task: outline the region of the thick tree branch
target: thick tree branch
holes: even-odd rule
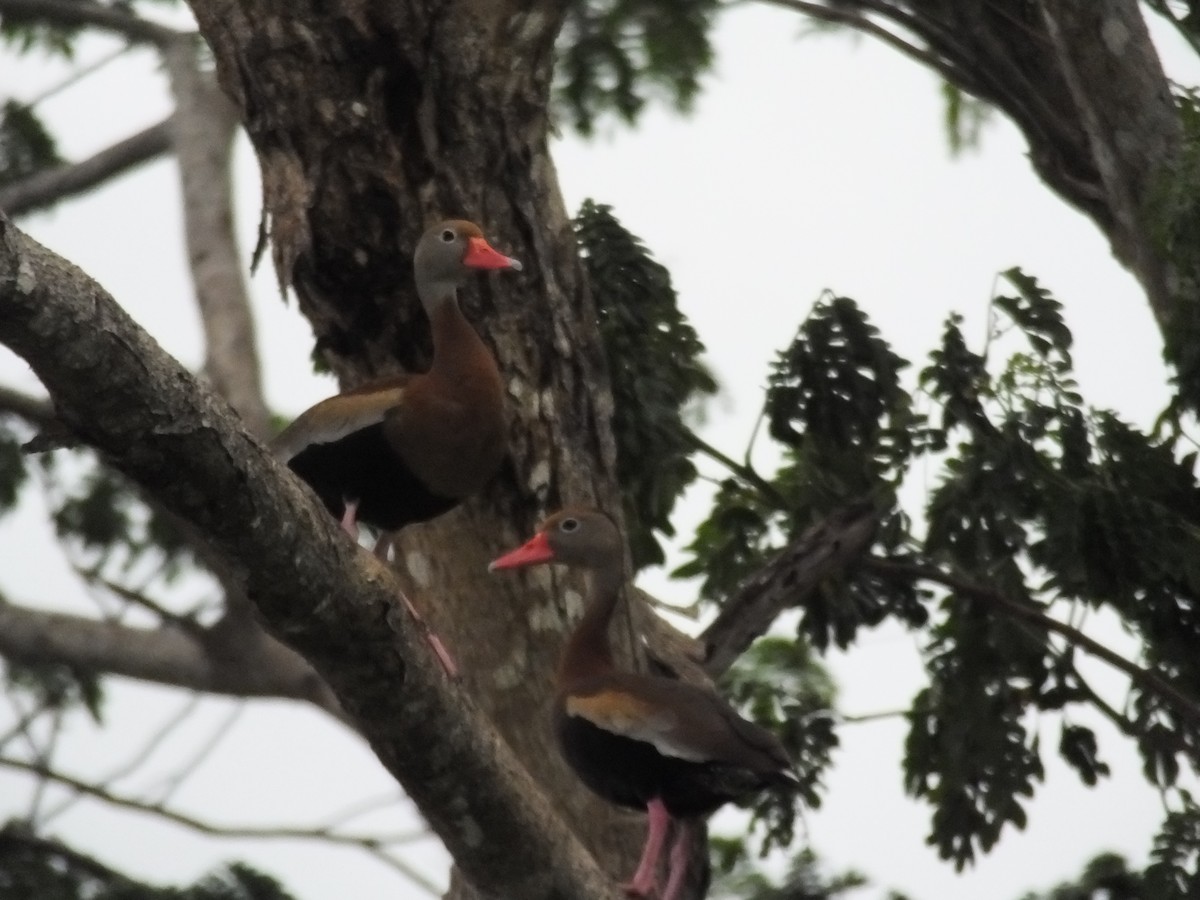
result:
[[[842,508],[809,529],[746,582],[723,606],[717,617],[699,638],[706,649],[704,666],[709,675],[714,677],[723,673],[752,642],[766,631],[782,611],[801,605],[807,595],[825,579],[860,559],[871,545],[877,524],[877,513],[869,503],[858,503]]]
[[[167,119],[102,151],[83,161],[46,170],[23,180],[0,188],[0,209],[12,216],[18,216],[49,207],[64,199],[84,193],[115,177],[166,153],[172,146],[172,120]]]
[[[112,674],[196,691],[240,697],[269,697],[314,702],[336,716],[344,715],[324,692],[319,677],[295,654],[254,658],[245,664],[215,655],[197,636],[173,627],[143,629],[71,615],[48,612],[0,601],[0,656],[29,663],[63,663],[89,671]]]
[[[88,26],[110,31],[133,42],[163,45],[177,35],[176,31],[133,14],[128,7],[120,4],[102,4],[85,0],[0,0],[0,16],[6,21],[37,21],[68,28]]]
[[[119,469],[200,530],[244,578],[248,592],[271,629],[303,654],[333,689],[386,768],[398,778],[447,847],[466,878],[484,893],[534,900],[553,897],[617,897],[614,888],[465,693],[447,680],[397,601],[395,577],[373,557],[350,542],[329,515],[267,451],[248,436],[226,406],[165,353],[89,278],[0,219],[0,339],[30,363],[54,398],[62,418]]]

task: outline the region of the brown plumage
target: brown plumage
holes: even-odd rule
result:
[[[623,542],[614,521],[604,514],[590,509],[569,509],[549,517],[529,542],[492,562],[491,569],[508,569],[555,562],[590,569],[593,577],[592,596],[584,616],[569,638],[560,659],[554,708],[556,729],[564,757],[588,788],[612,803],[649,812],[649,830],[641,861],[626,890],[637,896],[650,896],[655,890],[656,872],[672,818],[678,824],[663,900],[676,900],[684,884],[688,856],[689,820],[709,815],[725,803],[770,786],[795,783],[785,749],[773,734],[746,720],[714,692],[668,678],[616,670],[606,633],[623,584]]]
[[[493,250],[474,223],[452,219],[427,230],[413,254],[417,291],[432,326],[433,358],[428,372],[376,379],[329,398],[306,410],[273,441],[275,453],[312,487],[332,514],[341,517],[346,530],[356,536],[359,521],[387,531],[438,516],[481,489],[499,467],[505,453],[503,386],[493,355],[460,311],[455,290],[472,270],[520,268],[520,263]]]
[[[426,230],[415,249],[414,269],[417,292],[432,327],[433,357],[427,372],[375,379],[313,405],[288,426],[272,443],[273,452],[312,488],[353,539],[357,539],[359,521],[386,531],[434,518],[483,488],[499,467],[505,453],[504,387],[494,357],[459,309],[455,289],[472,270],[521,269],[520,263],[493,250],[474,223],[451,219]],[[400,595],[449,675],[456,675],[455,664],[437,636],[430,631],[407,597]],[[376,551],[385,556],[388,543],[381,535]]]

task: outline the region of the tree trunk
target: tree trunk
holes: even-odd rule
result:
[[[291,286],[316,333],[317,347],[345,385],[398,369],[421,369],[428,362],[428,327],[413,290],[411,251],[428,222],[450,215],[477,220],[499,248],[524,262],[521,276],[481,280],[463,289],[463,308],[495,350],[508,387],[511,458],[486,493],[436,522],[407,529],[396,538],[396,563],[413,599],[455,655],[468,689],[543,786],[608,871],[621,876],[633,867],[642,823],[594,800],[560,762],[546,714],[551,678],[563,633],[580,613],[580,584],[569,594],[557,572],[503,578],[488,576],[486,562],[528,534],[541,515],[569,501],[618,510],[608,377],[593,313],[548,149],[548,98],[561,3],[507,4],[484,0],[448,5],[430,2],[325,4],[285,2],[197,3],[192,6],[217,59],[219,78],[240,108],[262,165],[265,224],[281,286]],[[626,627],[626,656],[635,646]]]

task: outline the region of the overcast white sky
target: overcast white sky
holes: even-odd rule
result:
[[[589,197],[609,204],[670,269],[684,309],[702,337],[725,391],[710,410],[705,439],[737,457],[748,440],[769,363],[825,287],[857,298],[900,354],[920,363],[951,309],[967,315],[966,333],[983,341],[985,309],[998,272],[1016,264],[1039,277],[1066,305],[1079,377],[1088,400],[1146,424],[1166,401],[1159,339],[1142,293],[1090,224],[1048,193],[1031,173],[1020,136],[1001,119],[986,129],[982,151],[952,161],[945,145],[939,85],[932,76],[871,42],[831,34],[799,40],[803,22],[790,13],[748,5],[725,15],[717,31],[718,63],[691,118],[653,110],[636,130],[609,125],[590,143],[563,137],[554,150],[569,208]],[[846,728],[822,809],[807,816],[809,838],[828,863],[862,869],[875,883],[857,896],[876,899],[893,887],[922,900],[1008,900],[1072,874],[1097,850],[1114,849],[1141,860],[1162,814],[1157,797],[1138,783],[1138,760],[1113,740],[1101,744],[1118,777],[1091,792],[1048,755],[1048,781],[1031,805],[1029,830],[1005,835],[999,850],[959,877],[924,844],[930,810],[904,797],[899,780],[904,724],[894,719]],[[365,748],[314,713],[282,704],[254,704],[173,799],[188,809],[230,823],[311,821],[394,788]],[[176,171],[166,160],[86,199],[22,223],[33,235],[92,274],[177,357],[194,367],[202,350],[180,243]],[[54,822],[66,838],[120,867],[172,882],[193,878],[220,860],[242,857],[274,873],[303,900],[420,896],[384,868],[355,854],[294,843],[256,844],[204,840],[184,830],[83,805]],[[41,107],[64,136],[64,155],[77,159],[159,119],[169,108],[164,81],[149,53],[135,52]],[[884,628],[829,661],[841,684],[841,710],[856,715],[902,708],[921,684],[917,643],[898,629]],[[296,412],[333,390],[331,382],[309,375],[310,331],[293,304],[280,303],[270,270],[254,280],[269,399],[281,411]],[[0,546],[22,551],[6,558],[1,586],[16,601],[91,613],[53,544],[39,504],[31,501],[20,518],[0,522]],[[110,770],[139,744],[125,729],[98,731],[74,721],[61,765],[80,774]],[[162,689],[111,682],[108,716],[115,724],[135,720],[144,739],[179,706],[180,698]],[[188,727],[127,789],[151,785],[225,717],[232,704],[205,700]],[[27,101],[60,78],[62,66],[20,65],[0,58],[0,85]],[[241,228],[250,247],[259,208],[252,153],[243,144],[239,168]],[[1159,28],[1168,71],[1182,83],[1200,83],[1200,64]],[[0,771],[0,819],[25,807],[24,783]],[[694,589],[649,572],[640,583],[660,595],[690,601]],[[446,857],[429,841],[418,846],[417,865],[440,884]],[[0,380],[36,389],[23,364],[0,349]],[[701,491],[680,510],[679,529],[685,539],[704,511]],[[86,43],[80,61],[102,57],[112,44]],[[1042,746],[1057,744],[1057,727],[1046,727]],[[403,810],[387,819],[405,829]]]

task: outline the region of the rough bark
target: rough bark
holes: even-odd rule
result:
[[[142,629],[80,617],[29,609],[0,600],[0,656],[29,663],[66,662],[84,671],[119,675],[195,691],[243,697],[267,697],[302,700],[316,704],[338,718],[343,714],[322,680],[300,657],[273,641],[261,641],[258,653],[234,658],[222,653],[218,642],[208,642],[204,631],[167,626],[155,629]]]
[[[27,360],[54,397],[60,417],[110,463],[195,526],[241,577],[268,626],[304,655],[336,693],[343,706],[386,767],[397,777],[452,853],[467,880],[483,894],[511,897],[616,897],[616,893],[461,686],[448,682],[396,601],[396,579],[371,556],[350,542],[317,502],[241,426],[231,410],[170,358],[93,282],[0,219],[0,340]]]
[[[511,420],[509,461],[485,494],[432,524],[407,529],[397,538],[396,559],[411,597],[451,647],[471,692],[521,759],[536,761],[534,771],[611,874],[633,868],[642,824],[593,799],[561,763],[543,711],[563,632],[580,612],[579,591],[567,595],[559,572],[493,579],[485,565],[502,548],[524,538],[546,512],[568,501],[618,509],[610,428],[611,402],[598,334],[548,150],[548,92],[562,4],[393,2],[328,5],[293,1],[215,3],[197,0],[192,8],[216,59],[220,79],[240,109],[263,172],[263,225],[280,283],[293,289],[316,334],[317,347],[345,385],[400,368],[419,369],[428,363],[428,328],[412,288],[411,248],[429,221],[451,214],[476,219],[503,250],[523,260],[520,277],[494,277],[470,283],[460,295],[465,310],[494,348],[507,383]]]

